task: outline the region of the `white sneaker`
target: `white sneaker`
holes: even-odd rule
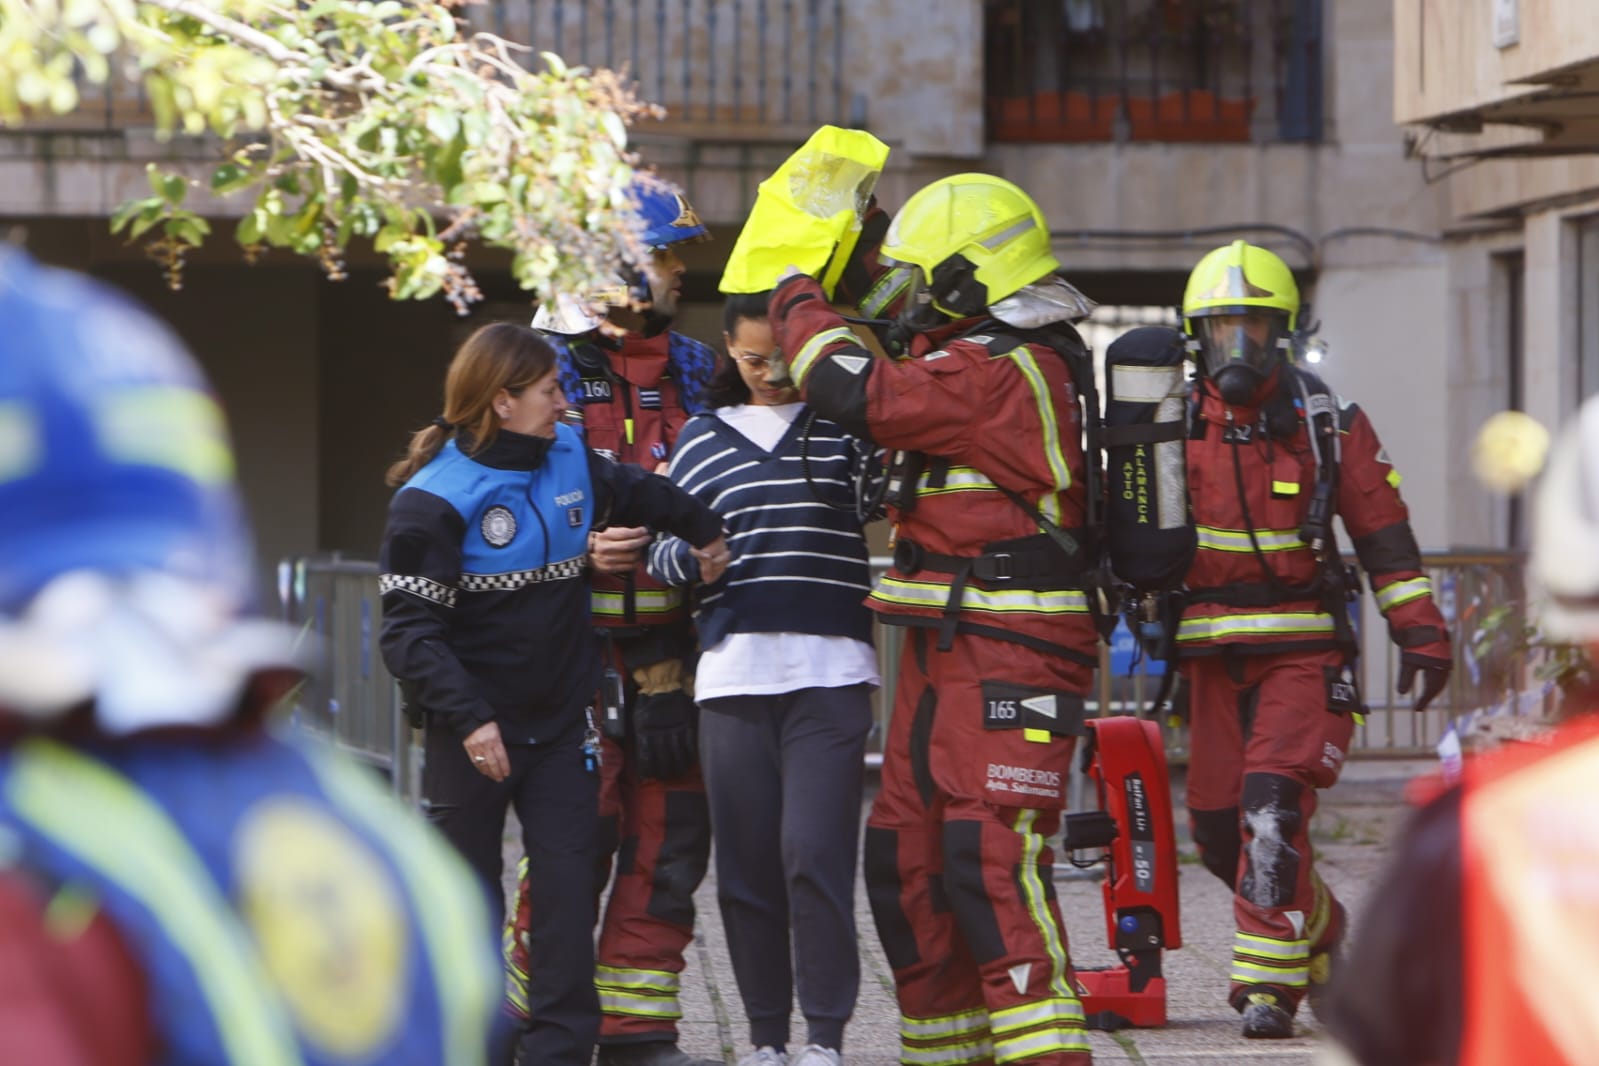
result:
[[[837,1050],[814,1044],[807,1044],[799,1051],[796,1056],[789,1060],[788,1066],[841,1066],[841,1055]]]
[[[787,1066],[788,1060],[787,1055],[769,1046],[763,1046],[745,1054],[738,1061],[737,1066]]]

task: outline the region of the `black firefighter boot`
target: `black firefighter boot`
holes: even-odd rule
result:
[[[1279,1039],[1292,1037],[1294,1033],[1293,1012],[1288,999],[1267,986],[1258,986],[1256,990],[1247,994],[1239,1005],[1243,1018],[1242,1034],[1248,1039]]]
[[[725,1066],[721,1059],[703,1059],[690,1056],[679,1049],[674,1041],[669,1038],[638,1043],[603,1045],[599,1047],[598,1066]]]

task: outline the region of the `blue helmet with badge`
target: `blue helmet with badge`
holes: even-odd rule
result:
[[[638,171],[627,189],[640,227],[639,236],[645,250],[652,252],[681,244],[709,242],[713,238],[680,189],[652,173]],[[648,307],[654,298],[643,264],[624,265],[615,287],[578,296],[560,294],[541,303],[530,324],[540,332],[574,336],[597,329],[605,319],[607,308]]]
[[[116,291],[83,275],[39,265],[18,249],[0,250],[0,494],[0,706],[13,712],[48,714],[64,701],[107,700],[122,731],[149,725],[210,720],[251,670],[296,659],[278,637],[242,636],[239,624],[254,606],[254,558],[224,416],[199,369],[168,327]],[[45,664],[23,679],[11,669],[21,663]]]
[[[636,203],[643,226],[641,237],[644,244],[652,249],[683,243],[698,243],[711,240],[711,235],[679,188],[652,174],[640,173],[634,179],[629,190],[630,196]]]

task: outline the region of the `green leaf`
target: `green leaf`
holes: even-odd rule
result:
[[[455,112],[439,108],[429,110],[426,120],[426,128],[439,143],[447,145],[455,139],[460,127],[460,121]]]
[[[111,218],[110,229],[113,234],[117,233],[143,212],[159,209],[163,202],[158,198],[145,198],[124,203]]]
[[[190,247],[197,247],[201,245],[210,228],[198,217],[176,217],[166,221],[165,230],[170,238]]]
[[[242,218],[235,231],[236,240],[242,245],[250,246],[260,243],[263,235],[263,215],[259,210],[254,210]]]
[[[128,234],[130,240],[136,240],[155,225],[162,220],[164,204],[158,201],[154,206],[148,207],[142,211],[133,223]]]
[[[505,187],[498,182],[486,181],[479,181],[472,184],[470,196],[471,201],[483,205],[493,204],[504,201],[507,195]]]
[[[409,236],[409,232],[397,225],[391,224],[385,226],[379,231],[374,239],[374,249],[379,253],[386,253],[397,242]]]
[[[210,190],[217,195],[226,195],[251,185],[258,179],[253,171],[233,163],[227,163],[216,168],[211,175]]]

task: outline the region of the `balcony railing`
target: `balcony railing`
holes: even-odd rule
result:
[[[529,68],[538,64],[537,51],[555,52],[569,65],[612,68],[626,73],[643,99],[666,107],[666,119],[641,129],[705,137],[733,131],[741,138],[757,135],[786,140],[801,139],[819,124],[848,122],[850,112],[862,110],[844,84],[844,0],[492,0],[460,9],[475,26],[536,50],[525,59]],[[138,85],[119,81],[105,88],[84,84],[81,105],[69,115],[32,117],[24,128],[30,131],[104,131],[153,125],[150,109]]]
[[[985,0],[986,102],[989,137],[995,141],[1313,141],[1321,140],[1323,0]]]
[[[484,7],[468,8],[474,22],[505,38],[559,54],[568,63],[626,71],[642,97],[667,109],[666,121],[645,128],[706,135],[736,127],[743,136],[756,128],[784,138],[824,123],[845,121],[853,105],[844,85],[844,0],[493,0]]]

